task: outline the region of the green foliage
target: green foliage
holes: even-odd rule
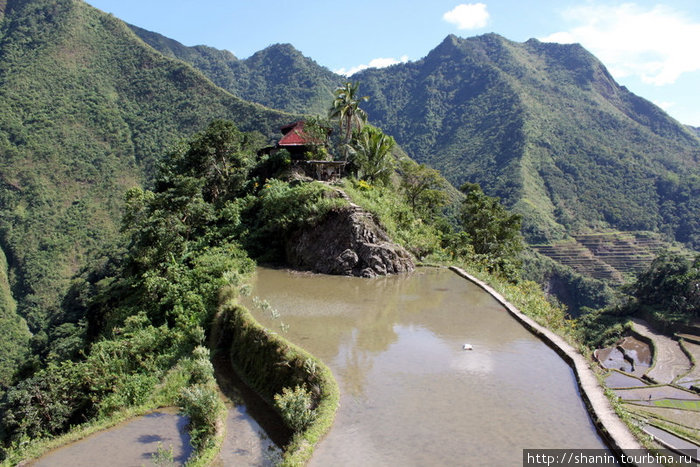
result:
[[[175,465],[173,449],[173,445],[170,445],[169,449],[165,449],[159,441],[156,450],[152,455],[151,459],[154,465],[159,466],[171,466]]]
[[[311,406],[315,413],[315,417],[305,429],[295,433],[285,452],[281,465],[290,466],[304,465],[310,458],[314,447],[330,428],[339,402],[339,393],[337,383],[326,365],[302,349],[290,343],[280,336],[263,328],[246,309],[229,300],[221,304],[220,321],[221,337],[217,347],[223,351],[227,351],[238,373],[271,404],[274,404],[274,396],[282,393],[285,388],[298,387],[308,388],[308,394],[312,399]]]
[[[465,39],[449,36],[422,60],[381,69],[368,69],[353,75],[373,98],[364,105],[374,124],[389,134],[417,160],[441,171],[456,187],[468,181],[480,184],[488,195],[501,197],[505,205],[523,215],[524,233],[529,241],[550,241],[584,228],[596,229],[605,225],[624,230],[659,230],[697,248],[698,196],[698,138],[658,108],[618,85],[599,61],[580,46],[545,43],[533,40],[523,43],[514,43],[494,34]]]
[[[244,214],[247,233],[243,237],[242,241],[252,256],[268,261],[282,262],[285,257],[284,249],[286,240],[294,231],[302,226],[312,226],[319,222],[327,213],[346,204],[344,200],[337,198],[333,190],[318,182],[294,184],[271,178],[261,189],[257,197],[250,197],[243,201],[248,204]]]
[[[572,268],[557,262],[532,250],[526,249],[522,255],[523,262],[522,273],[523,279],[534,281],[542,285],[548,294],[555,296],[560,302],[566,306],[570,315],[574,317],[578,316],[583,308],[598,309],[613,305],[618,298],[618,294],[608,285],[602,281],[576,273]]]
[[[408,158],[404,158],[399,164],[401,176],[400,185],[413,211],[422,217],[428,219],[433,219],[438,215],[439,209],[446,205],[448,201],[448,196],[446,192],[447,186],[446,180],[441,176],[437,170],[429,168],[424,164],[418,164]]]
[[[150,182],[156,158],[179,139],[202,129],[211,119],[234,118],[241,128],[260,131],[273,138],[290,116],[239,100],[216,86],[185,63],[164,57],[138,39],[121,21],[76,0],[38,0],[12,3],[0,26],[0,154],[0,243],[9,260],[17,309],[35,335],[50,334],[52,317],[60,312],[60,301],[70,286],[70,279],[108,244],[116,244],[124,190]],[[205,198],[216,194],[217,183],[205,188]],[[179,185],[183,198],[188,190]]]
[[[591,310],[583,309],[583,314],[576,321],[577,334],[579,339],[591,348],[603,348],[612,344],[620,340],[630,330],[629,317],[621,313],[619,309],[607,309]]]
[[[0,250],[0,331],[3,337],[0,341],[0,392],[11,383],[13,374],[29,349],[30,334],[25,321],[16,313],[16,304],[11,292],[7,270],[7,261],[1,248]]]
[[[173,57],[185,61],[200,71],[217,85],[237,96],[248,101],[260,103],[268,107],[298,114],[325,115],[329,104],[333,98],[333,90],[341,77],[305,57],[290,44],[274,44],[244,60],[239,59],[229,52],[205,46],[187,47],[178,42],[153,32],[130,25],[128,26],[145,42],[168,57]]]
[[[352,140],[349,146],[349,162],[357,168],[357,173],[358,177],[371,183],[375,183],[379,182],[385,184],[389,183],[394,167],[394,163],[391,151],[395,145],[394,139],[390,136],[386,135],[380,130],[374,127],[369,126],[365,126],[353,133]]]
[[[310,392],[302,386],[296,386],[293,390],[287,387],[283,388],[281,393],[274,396],[275,406],[282,416],[286,424],[296,431],[301,431],[307,427],[315,419],[316,413],[312,407],[313,403]]]
[[[578,319],[580,338],[590,347],[602,347],[623,335],[629,328],[627,323],[630,317],[643,310],[651,312],[655,319],[665,324],[683,323],[687,324],[697,320],[700,308],[700,257],[696,257],[692,262],[682,256],[664,251],[652,263],[648,269],[640,274],[635,282],[626,288],[631,295],[625,304],[597,310],[588,310]]]
[[[156,190],[162,192],[176,187],[191,178],[204,181],[200,189],[202,197],[205,202],[216,204],[231,199],[242,193],[248,180],[248,174],[253,162],[255,151],[261,144],[250,134],[242,134],[231,121],[218,120],[209,124],[205,131],[197,134],[189,141],[181,144],[162,161],[160,173],[156,185]]]
[[[370,185],[363,181],[346,179],[342,188],[352,201],[371,213],[392,239],[401,245],[419,259],[423,258],[439,250],[441,234],[436,226],[419,218],[400,193],[396,190],[392,184],[384,185]]]
[[[200,346],[193,350],[191,359],[184,366],[185,371],[189,371],[189,385],[182,387],[178,401],[181,412],[189,418],[188,428],[192,445],[198,453],[211,446],[216,436],[218,422],[225,410],[224,404],[219,397],[216,387],[216,383],[208,349]]]
[[[183,335],[164,327],[156,328],[148,324],[145,315],[141,314],[127,319],[115,338],[103,340],[95,343],[86,359],[78,362],[66,361],[52,363],[8,390],[7,397],[3,404],[3,429],[13,440],[24,437],[37,438],[62,433],[70,427],[98,415],[108,415],[127,406],[140,404],[152,397],[154,389],[164,372],[176,362],[182,350]]]
[[[251,272],[253,264],[229,234],[238,217],[231,198],[243,188],[215,188],[220,170],[230,170],[229,161],[236,161],[249,135],[243,135],[229,123],[215,121],[208,129],[179,146],[188,148],[166,158],[156,181],[156,192],[131,189],[127,195],[123,232],[127,247],[112,249],[104,261],[99,261],[76,281],[60,318],[50,330],[51,336],[58,336],[65,325],[86,320],[87,336],[72,345],[83,354],[62,351],[53,344],[46,369],[30,368],[24,380],[10,389],[3,407],[3,429],[12,438],[51,436],[94,417],[106,417],[123,408],[145,404],[152,400],[172,401],[178,385],[190,387],[182,396],[183,406],[192,416],[193,439],[198,449],[209,445],[215,425],[210,423],[212,412],[218,410],[213,372],[206,349],[198,347],[219,302],[219,293],[227,287],[237,286],[241,277]],[[70,329],[61,341],[64,347],[77,332]]]
[[[182,413],[189,417],[189,422],[188,430],[190,434],[191,444],[197,450],[205,449],[213,440],[216,433],[216,424],[224,408],[216,390],[212,386],[198,385],[193,385],[183,389],[181,394],[180,403]]]
[[[661,311],[667,320],[674,321],[692,322],[700,316],[700,256],[696,256],[692,262],[679,255],[668,252],[664,252],[655,259],[647,270],[640,274],[632,287],[632,294],[640,306],[650,307]]]
[[[352,134],[354,130],[360,130],[367,120],[367,115],[365,111],[359,107],[359,103],[369,101],[369,96],[358,96],[359,83],[346,82],[344,85],[337,87],[334,92],[334,99],[328,112],[329,119],[337,119],[340,131],[344,136],[345,143],[350,143]]]
[[[447,240],[447,246],[456,252],[470,251],[466,248],[467,243],[475,256],[471,259],[484,265],[488,271],[500,274],[507,278],[514,280],[518,277],[521,264],[520,254],[523,249],[523,240],[520,234],[521,218],[518,214],[511,214],[500,204],[498,199],[485,195],[477,184],[467,184],[463,185],[461,189],[465,194],[460,214],[460,223],[463,231]]]

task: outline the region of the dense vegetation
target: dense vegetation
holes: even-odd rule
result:
[[[391,135],[420,162],[441,170],[456,187],[465,182],[478,182],[486,194],[502,198],[505,204],[522,216],[522,231],[528,243],[547,243],[575,233],[605,229],[657,231],[692,248],[698,249],[700,196],[697,129],[678,124],[652,104],[617,85],[602,64],[578,45],[545,44],[532,40],[520,45],[493,34],[464,40],[450,36],[422,60],[378,70],[366,70],[353,77],[363,82],[363,92],[373,96],[364,106],[370,121]],[[257,62],[266,64],[252,81],[231,91],[276,108],[305,109],[322,115],[319,96],[326,95],[330,104],[330,84],[342,80],[289,46],[271,46],[255,55]],[[524,265],[524,276],[537,281],[575,313],[582,307],[600,307],[613,302],[613,293],[606,283],[574,272],[570,267],[528,251]],[[213,49],[188,48],[157,35],[140,33],[142,38],[161,51],[171,53],[201,69],[214,80],[229,80],[245,75],[237,70],[224,79],[227,67],[202,63],[212,57],[227,54]],[[277,88],[262,101],[258,93],[283,79],[271,67],[275,62],[291,66],[290,86]],[[421,182],[413,177],[414,195],[431,196],[432,190],[423,191]],[[312,96],[295,88],[298,82],[305,82]],[[453,194],[452,219],[459,217]]]
[[[324,115],[332,98],[332,92],[343,78],[305,57],[290,44],[278,44],[272,45],[246,59],[238,59],[231,52],[219,50],[205,46],[187,47],[174,40],[130,24],[131,29],[145,42],[166,56],[180,59],[194,66],[220,87],[243,99],[287,112]]]
[[[287,46],[273,46],[244,61],[207,47],[188,48],[157,35],[133,28],[76,0],[0,0],[0,297],[2,432],[11,461],[28,439],[54,436],[86,421],[105,418],[125,408],[178,403],[191,418],[194,443],[199,450],[213,445],[213,426],[221,411],[203,339],[222,300],[234,311],[238,287],[253,268],[253,260],[283,262],[285,241],[297,229],[314,224],[347,204],[331,189],[292,173],[289,152],[257,153],[282,126],[296,117],[246,103],[213,84],[212,80],[240,96],[288,110],[325,114],[331,104],[334,122],[317,120],[321,128],[338,125],[330,147],[313,154],[346,158],[351,176],[341,185],[353,201],[373,213],[390,235],[421,260],[463,262],[499,278],[503,289],[532,308],[552,327],[565,327],[562,310],[541,300],[534,283],[520,280],[523,243],[520,228],[531,241],[558,238],[573,230],[611,225],[624,229],[660,230],[697,248],[700,177],[697,171],[698,139],[652,105],[617,86],[599,62],[577,46],[511,43],[493,34],[466,41],[451,36],[421,62],[362,72],[363,90],[373,97],[365,104],[354,82],[332,90],[339,79]],[[619,332],[619,317],[643,311],[670,322],[697,318],[698,263],[664,255],[632,287],[633,302],[582,316],[587,342]],[[540,258],[525,255],[526,265],[545,282],[573,285],[567,305],[597,308],[611,301],[611,290]],[[291,424],[307,425],[319,400],[305,379],[269,395]],[[450,174],[452,183],[470,182],[458,197],[436,170],[408,159],[389,134],[421,160]],[[212,81],[188,65],[161,55],[137,38],[133,31],[156,47],[200,67]],[[383,131],[366,123],[360,103]],[[500,196],[519,214],[512,214],[491,194]]]
[[[255,134],[242,134],[231,122],[215,121],[203,132],[175,146],[159,165],[153,191],[133,188],[127,192],[120,247],[109,249],[74,281],[58,315],[53,316],[48,333],[55,337],[25,367],[22,380],[9,389],[2,406],[4,434],[17,445],[24,439],[57,435],[77,424],[96,418],[105,418],[128,406],[178,403],[190,417],[193,444],[199,451],[210,445],[220,409],[207,350],[200,348],[222,297],[235,299],[240,282],[252,269],[253,263],[240,245],[270,245],[300,223],[308,224],[341,202],[324,196],[326,189],[315,183],[292,187],[279,180],[260,179],[255,176],[268,161],[255,155],[259,145]]]
[[[70,279],[101,247],[116,241],[124,190],[149,182],[157,155],[184,135],[193,134],[215,118],[234,118],[241,128],[273,135],[292,117],[239,100],[209,82],[203,75],[181,62],[165,58],[139,40],[123,22],[76,0],[12,0],[2,3],[4,14],[0,27],[0,233],[0,246],[8,259],[0,274],[8,278],[19,316],[25,319],[34,336],[32,346],[35,355],[45,343],[59,337],[46,333],[52,317],[60,314],[59,305]],[[4,305],[2,329],[15,352],[8,353],[0,373],[5,376],[28,341],[11,306]],[[6,287],[2,289],[5,305],[12,302]]]
[[[55,435],[82,421],[109,416],[124,407],[178,400],[192,419],[195,448],[206,448],[214,433],[211,428],[219,410],[211,384],[212,370],[198,345],[202,344],[222,295],[234,299],[241,281],[253,266],[247,255],[284,263],[284,243],[296,229],[312,226],[332,210],[344,209],[346,203],[334,190],[316,182],[286,181],[296,179],[285,150],[270,155],[257,152],[263,142],[255,133],[241,133],[231,122],[214,121],[202,132],[178,144],[159,162],[153,191],[134,188],[127,191],[120,240],[80,274],[46,329],[51,338],[25,364],[21,381],[9,389],[3,408],[3,429],[11,441]],[[425,207],[411,206],[399,180],[378,178],[357,162],[362,179],[346,182],[348,192],[372,209],[381,206],[377,214],[401,242],[420,255],[443,255],[439,238],[449,241],[457,237],[446,222],[435,226],[436,212]],[[509,230],[508,237],[517,239],[518,226],[495,200],[490,200],[493,229],[486,225],[470,228],[471,216],[463,216],[463,225],[471,234],[461,239],[465,260],[477,251],[486,268],[514,279],[513,272],[499,267],[499,258],[516,254],[519,250],[481,250],[485,238]],[[299,409],[303,413],[289,422],[295,426],[308,418],[310,407],[304,388],[290,387],[274,398],[283,414]],[[248,347],[239,348],[233,361],[245,361]],[[474,204],[467,195],[462,205],[466,213]],[[366,127],[361,125],[352,134],[361,140]],[[425,224],[417,216],[418,212],[431,213]],[[347,143],[352,147],[359,144],[353,139]],[[176,395],[178,385],[186,388]]]
[[[541,242],[563,237],[564,233],[609,225],[622,230],[658,230],[697,248],[699,198],[698,167],[700,139],[651,104],[616,84],[600,62],[578,45],[543,44],[535,40],[517,44],[493,34],[464,40],[451,36],[420,61],[377,70],[366,70],[356,75],[372,98],[366,108],[373,122],[391,134],[416,159],[437,168],[453,183],[478,182],[487,194],[500,196],[505,203],[523,216],[523,234],[531,241]]]

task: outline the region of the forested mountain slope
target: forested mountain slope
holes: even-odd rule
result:
[[[394,136],[417,160],[437,167],[454,183],[479,182],[489,194],[501,196],[510,206],[524,215],[524,232],[530,241],[548,241],[573,231],[609,226],[623,230],[659,230],[672,233],[677,240],[699,246],[700,181],[699,175],[700,139],[653,104],[619,86],[599,61],[579,45],[562,45],[531,40],[525,43],[514,43],[494,34],[465,39],[449,36],[422,60],[383,69],[369,69],[352,76],[363,84],[363,92],[373,97],[366,105],[372,121]]]
[[[123,22],[78,0],[0,0],[0,175],[0,246],[7,256],[9,270],[0,271],[0,277],[7,275],[20,315],[25,317],[38,345],[51,338],[42,332],[57,314],[61,297],[71,276],[85,264],[86,258],[114,239],[125,189],[147,182],[155,159],[181,138],[204,128],[214,117],[234,120],[241,129],[260,131],[271,137],[294,117],[242,101],[214,85],[199,72],[184,63],[164,57],[138,39]],[[6,286],[2,288],[4,315],[11,308]],[[15,332],[19,346],[26,341],[26,332]],[[16,323],[13,317],[2,321]]]
[[[695,131],[675,121],[659,108],[616,83],[601,62],[579,45],[546,44],[533,39],[525,43],[516,43],[494,34],[465,39],[449,36],[422,60],[381,69],[367,69],[350,78],[361,83],[361,93],[372,98],[364,105],[372,122],[394,137],[412,157],[439,169],[457,186],[466,181],[481,183],[487,193],[498,196],[524,216],[524,232],[530,242],[546,242],[566,237],[571,233],[605,228],[660,231],[697,249],[699,243],[700,182],[698,167],[700,141]],[[134,28],[144,40],[160,50],[192,63],[216,82],[240,96],[278,108],[320,112],[319,100],[332,83],[342,80],[286,44],[272,46],[242,61],[227,52],[203,47],[190,48],[159,35]]]
[[[165,55],[183,60],[201,71],[216,84],[243,99],[290,112],[325,115],[333,97],[333,91],[345,78],[319,65],[311,59],[304,56],[290,44],[278,44],[272,45],[246,59],[240,60],[228,51],[205,46],[187,47],[176,41],[136,26],[128,26],[144,41]]]

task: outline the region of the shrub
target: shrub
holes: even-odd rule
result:
[[[285,422],[295,431],[301,431],[309,425],[316,418],[316,413],[312,406],[312,397],[310,392],[302,386],[297,386],[292,390],[286,387],[282,389],[282,393],[274,395],[275,405]]]
[[[179,403],[181,413],[189,417],[189,431],[192,445],[198,452],[205,448],[213,441],[216,434],[217,421],[224,407],[215,389],[211,386],[198,384],[184,388],[181,392]]]

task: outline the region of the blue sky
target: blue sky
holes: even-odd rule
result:
[[[649,1],[645,0],[484,0],[473,2],[437,0],[354,0],[350,2],[333,2],[317,0],[206,0],[190,1],[168,0],[86,0],[89,4],[138,26],[160,33],[190,46],[201,44],[231,51],[239,58],[244,58],[274,43],[291,43],[305,55],[333,71],[348,73],[368,65],[383,66],[400,61],[421,59],[450,33],[463,37],[495,32],[511,40],[521,42],[533,37],[551,42],[579,42],[603,61],[618,82],[637,94],[654,102],[683,123],[700,127],[700,0]]]

